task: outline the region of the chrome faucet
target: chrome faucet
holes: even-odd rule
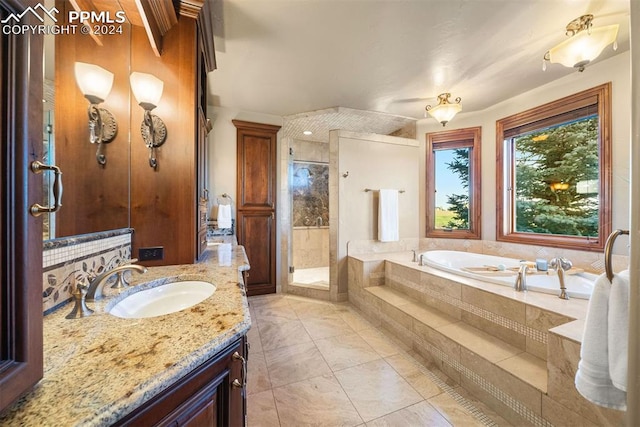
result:
[[[427,265],[424,261],[424,254],[420,254],[419,257],[419,264],[420,266],[424,266]]]
[[[514,286],[514,290],[519,292],[523,292],[527,290],[526,277],[528,271],[529,265],[527,262],[520,262],[520,267],[517,274],[516,280]]]
[[[561,292],[560,293],[559,298],[567,300],[570,299],[566,292],[566,288],[564,279],[565,271],[572,268],[572,263],[567,259],[560,257],[556,257],[551,260],[549,264],[550,267],[556,270],[558,276],[560,287]]]
[[[104,272],[97,276],[91,281],[87,290],[86,300],[91,301],[101,299],[103,295],[102,290],[108,278],[117,273],[118,277],[112,288],[121,288],[129,286],[124,279],[123,274],[124,272],[129,270],[144,273],[148,270],[144,266],[133,264],[125,264]]]
[[[412,250],[413,254],[413,257],[412,262],[418,262],[418,259],[417,250]]]

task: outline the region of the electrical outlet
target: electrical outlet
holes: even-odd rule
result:
[[[158,260],[162,260],[164,257],[164,248],[161,246],[157,247],[153,247],[139,248],[139,252],[138,257],[139,261]]]

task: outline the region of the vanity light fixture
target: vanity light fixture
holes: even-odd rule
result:
[[[427,105],[426,107],[425,118],[427,112],[444,127],[454,116],[462,110],[461,98],[457,97],[453,103],[450,102],[451,93],[443,93],[437,96],[438,102],[436,106]]]
[[[577,68],[581,72],[584,70],[585,66],[598,57],[607,46],[613,43],[613,49],[617,51],[617,37],[619,25],[616,24],[597,28],[592,28],[593,14],[587,14],[575,19],[567,24],[565,33],[569,38],[547,51],[544,56],[543,63],[543,70],[546,70],[546,62],[559,63],[567,67]]]
[[[97,65],[80,62],[76,62],[74,68],[76,81],[84,96],[90,103],[88,110],[89,124],[89,139],[91,144],[98,144],[98,148],[96,154],[96,159],[99,164],[103,166],[106,164],[106,156],[103,152],[103,145],[111,142],[115,137],[117,133],[117,123],[112,113],[106,109],[98,107],[106,98],[110,92],[113,84],[114,77],[113,73]]]
[[[156,149],[165,143],[167,135],[167,130],[164,122],[158,116],[151,114],[152,110],[157,107],[163,91],[163,81],[150,74],[137,72],[133,72],[130,76],[130,84],[135,97],[141,107],[145,110],[144,117],[141,127],[141,134],[146,146],[149,148],[149,164],[154,170],[157,169],[158,163],[156,156]]]

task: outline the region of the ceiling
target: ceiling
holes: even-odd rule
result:
[[[209,104],[243,111],[285,116],[335,107],[384,112],[418,119],[423,117],[426,105],[436,103],[435,97],[443,91],[462,98],[463,112],[478,111],[576,71],[557,64],[549,64],[546,71],[542,71],[543,56],[548,49],[566,38],[564,30],[567,23],[585,13],[594,14],[594,27],[616,23],[620,25],[617,52],[608,46],[597,61],[629,50],[629,0],[262,0],[217,0],[215,4],[217,69],[209,74]]]

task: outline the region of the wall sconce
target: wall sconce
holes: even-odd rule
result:
[[[103,166],[106,164],[106,156],[103,152],[103,145],[111,142],[115,137],[117,133],[117,124],[115,118],[111,112],[106,109],[97,106],[104,101],[110,92],[113,84],[114,74],[96,65],[80,62],[76,62],[74,67],[76,81],[85,98],[90,102],[88,113],[89,121],[90,143],[99,145],[96,154],[96,159],[99,164]]]
[[[435,106],[427,105],[426,107],[425,118],[427,112],[444,127],[454,116],[462,110],[461,101],[460,97],[455,98],[455,103],[451,103],[449,99],[451,95],[450,93],[443,93],[438,96],[438,104]]]
[[[575,19],[567,24],[565,34],[570,37],[563,42],[555,46],[545,53],[543,63],[543,71],[546,70],[546,62],[559,63],[567,67],[573,67],[582,72],[587,64],[596,59],[609,44],[613,43],[613,49],[617,51],[617,44],[616,40],[619,26],[617,24],[596,28],[592,28],[593,15],[587,14]]]
[[[162,95],[163,89],[163,81],[150,74],[135,72],[130,74],[130,83],[135,97],[141,107],[145,110],[144,117],[141,127],[142,138],[149,149],[149,165],[155,170],[158,164],[156,156],[156,148],[160,147],[166,141],[167,131],[165,123],[157,116],[150,113],[157,105]]]

